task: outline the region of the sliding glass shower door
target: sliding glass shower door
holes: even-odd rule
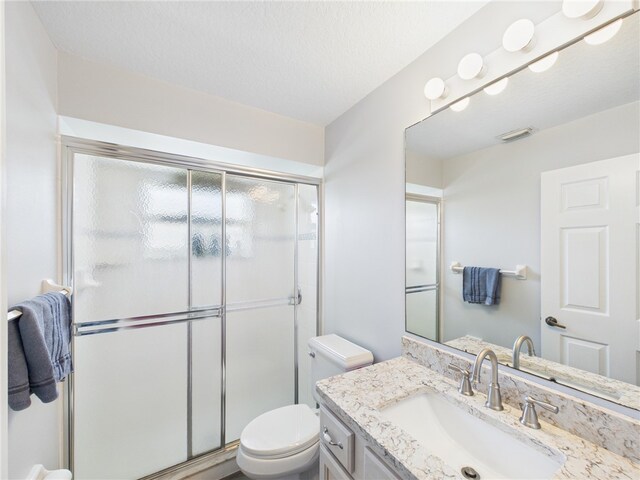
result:
[[[169,163],[142,161],[134,156],[104,155],[68,148],[67,269],[74,286],[74,365],[70,402],[70,463],[76,479],[140,478],[220,448],[238,439],[242,429],[251,419],[265,411],[296,402],[300,354],[296,345],[316,334],[316,291],[310,292],[309,304],[301,311],[300,275],[305,286],[318,287],[311,277],[317,272],[317,255],[310,261],[310,252],[317,251],[317,187],[288,181],[180,166],[178,162]],[[301,266],[298,250],[306,252]]]
[[[228,241],[226,277],[226,342],[227,350],[226,429],[225,434],[227,441],[237,440],[243,427],[253,418],[265,411],[294,402],[294,322],[294,308],[291,300],[294,296],[295,238],[295,185],[230,175],[226,176],[226,234]]]

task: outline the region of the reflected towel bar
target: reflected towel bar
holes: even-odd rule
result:
[[[527,265],[516,265],[515,270],[504,270],[500,269],[500,274],[507,276],[512,276],[520,280],[527,280]],[[459,262],[452,262],[450,266],[451,271],[455,273],[462,273],[464,268]]]
[[[58,292],[63,293],[68,296],[72,295],[71,294],[71,288],[61,285],[56,285],[53,281],[49,279],[44,279],[41,284],[41,293]],[[18,310],[12,310],[8,312],[7,318],[9,322],[10,321],[20,317],[22,314],[22,312]]]

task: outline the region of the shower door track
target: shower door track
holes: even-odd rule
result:
[[[221,318],[221,418],[220,447],[197,455],[192,455],[191,434],[192,422],[191,405],[188,401],[187,424],[187,460],[144,477],[140,480],[150,480],[186,470],[191,465],[201,462],[214,466],[220,464],[215,459],[237,449],[239,440],[225,443],[226,383],[226,312],[280,305],[298,305],[300,300],[298,288],[298,184],[316,186],[318,215],[316,253],[316,334],[321,334],[321,274],[320,262],[322,253],[322,180],[318,178],[234,165],[205,159],[61,135],[61,164],[60,201],[62,222],[60,236],[61,250],[60,255],[65,284],[73,285],[73,158],[75,154],[95,155],[111,159],[176,167],[187,170],[188,183],[190,187],[192,170],[221,174],[222,178],[221,192],[225,192],[226,175],[229,174],[293,184],[296,192],[295,214],[294,289],[293,297],[226,305],[226,261],[222,261],[221,268],[222,283],[221,290],[222,305],[190,309],[179,312],[88,322],[73,325],[73,338],[119,331],[182,323],[188,323],[188,400],[192,397],[191,372],[191,322],[207,318]],[[63,444],[66,469],[74,466],[74,380],[72,374],[68,379],[63,400],[64,418],[63,434],[66,440]],[[294,400],[298,404],[298,367],[297,308],[294,308]],[[189,307],[191,304],[191,243],[190,239],[188,268],[189,274]],[[222,194],[222,219],[226,218],[226,195]],[[191,217],[191,191],[189,187],[188,212]],[[222,238],[226,238],[226,224],[222,221]],[[222,258],[225,258],[226,242],[222,242]],[[189,237],[191,225],[189,220]]]

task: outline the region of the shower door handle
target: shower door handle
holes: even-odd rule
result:
[[[301,305],[303,296],[302,298],[301,288],[299,286],[296,290],[296,293],[294,297],[290,298],[291,304],[295,306],[297,305]]]

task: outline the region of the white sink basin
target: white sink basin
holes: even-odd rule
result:
[[[446,464],[460,472],[463,467],[472,467],[479,475],[478,479],[549,479],[563,465],[561,459],[551,457],[511,436],[507,433],[480,419],[445,399],[442,395],[435,393],[425,393],[405,399],[382,410],[382,415],[385,419],[397,425],[421,443],[429,453],[437,456]]]

